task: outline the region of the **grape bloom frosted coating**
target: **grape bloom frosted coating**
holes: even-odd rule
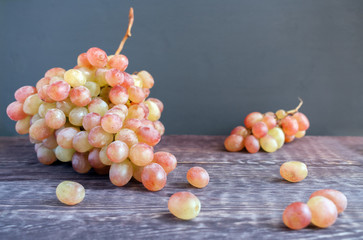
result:
[[[198,216],[199,213],[201,208],[201,204],[198,198],[193,194],[189,192],[177,192],[172,195],[169,199],[168,204],[168,208],[171,213],[178,218],[185,220],[190,220]]]
[[[70,181],[63,181],[57,186],[56,191],[57,198],[63,203],[67,205],[75,205],[79,203],[84,199],[85,195],[85,191],[84,187],[80,184],[76,182]]]

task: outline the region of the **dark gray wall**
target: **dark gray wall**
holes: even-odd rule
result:
[[[245,115],[252,111],[274,111],[281,108],[290,109],[298,104],[297,96],[305,100],[302,110],[311,120],[310,135],[363,135],[363,1],[342,0],[234,0],[224,1],[210,0],[200,1],[190,0],[176,1],[164,0],[110,1],[88,0],[83,1],[65,0],[60,1],[0,0],[0,45],[1,95],[0,135],[15,135],[14,127],[15,123],[9,120],[5,113],[6,106],[13,101],[13,92],[22,85],[34,85],[42,76],[47,69],[57,66],[69,69],[75,65],[78,54],[96,45],[111,54],[116,50],[126,28],[128,11],[131,4],[135,10],[135,20],[132,38],[127,41],[124,51],[130,61],[128,72],[146,69],[154,76],[156,83],[151,95],[163,100],[166,106],[162,119],[169,134],[228,134],[233,127],[243,122]]]

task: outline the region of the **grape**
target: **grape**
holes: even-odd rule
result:
[[[244,147],[243,137],[239,135],[231,135],[227,137],[224,142],[224,145],[227,151],[234,152],[241,151]]]
[[[88,139],[88,132],[86,131],[81,131],[77,133],[73,138],[72,144],[74,149],[78,152],[82,153],[90,151],[93,147],[89,144]]]
[[[143,166],[147,165],[152,162],[152,161],[154,157],[153,148],[150,146],[144,143],[137,143],[130,148],[129,155],[130,160],[136,165],[139,166]]]
[[[142,123],[140,119],[131,119],[133,118],[125,120],[123,127],[123,128],[127,128],[133,130],[131,131],[136,131],[138,128],[142,126]]]
[[[253,125],[252,130],[253,135],[257,138],[261,138],[267,135],[268,129],[267,125],[263,122],[258,122]]]
[[[272,115],[267,115],[265,114],[262,120],[262,122],[264,122],[267,126],[269,130],[275,128],[277,124],[277,122],[274,116]]]
[[[252,128],[254,124],[262,120],[263,119],[263,115],[259,112],[253,112],[249,114],[245,117],[244,123],[247,128]]]
[[[7,112],[8,117],[12,120],[16,121],[21,120],[27,117],[27,115],[23,110],[23,103],[21,103],[17,101],[15,101],[8,105],[6,112]]]
[[[298,131],[295,135],[296,138],[301,138],[305,136],[306,132],[307,131]]]
[[[17,133],[20,134],[25,134],[29,133],[30,124],[31,120],[31,118],[32,117],[28,116],[27,117],[16,122],[16,124],[15,128]]]
[[[99,152],[100,154],[100,150],[99,148],[95,148],[90,151],[88,156],[88,160],[91,166],[96,169],[98,168],[99,169],[106,167],[107,166],[103,164],[100,159]]]
[[[57,141],[58,145],[62,147],[62,148],[69,149],[73,147],[73,139],[75,135],[79,132],[76,128],[72,127],[68,127],[63,129],[57,134]]]
[[[105,75],[105,78],[108,84],[112,87],[113,87],[117,85],[121,85],[122,84],[124,80],[124,76],[123,72],[117,69],[113,68],[113,69],[108,70]]]
[[[230,135],[239,135],[245,138],[248,134],[249,134],[247,129],[245,127],[241,126],[239,126],[235,127],[231,132]]]
[[[120,163],[112,163],[109,173],[109,177],[112,183],[117,186],[123,186],[127,184],[129,182],[133,175],[133,167],[129,160],[126,160]]]
[[[87,53],[82,53],[78,56],[77,61],[77,65],[81,67],[82,67],[91,68],[89,69],[93,68],[93,67],[88,60],[87,55]]]
[[[87,58],[90,64],[95,67],[97,68],[101,68],[105,66],[106,66],[108,60],[107,55],[103,50],[95,47],[91,47],[87,52]]]
[[[207,186],[209,182],[209,175],[207,171],[204,168],[200,167],[193,167],[189,169],[187,173],[187,179],[190,184],[195,187],[199,188],[203,188]]]
[[[64,76],[65,70],[65,69],[57,67],[50,69],[45,73],[45,77],[49,77],[50,78],[55,76],[62,77]]]
[[[86,78],[82,72],[80,70],[76,69],[71,69],[67,71],[66,71],[64,75],[64,79],[70,86],[74,87],[83,86],[86,82]]]
[[[320,196],[316,196],[311,198],[310,198],[307,204],[309,206],[311,213],[312,216],[311,221],[315,226],[322,228],[326,228],[332,225],[336,221],[338,213],[335,205],[332,201],[327,198]]]
[[[107,175],[109,174],[110,166],[104,166],[106,167],[98,168],[94,168],[94,170],[97,174],[102,175]]]
[[[65,82],[63,77],[55,76],[50,78],[49,85],[51,85],[56,82],[59,81]]]
[[[258,139],[252,135],[250,135],[246,137],[244,143],[245,146],[247,151],[250,153],[254,153],[258,152],[260,148],[260,144]]]
[[[70,162],[72,159],[73,155],[75,152],[76,151],[72,148],[67,149],[65,148],[60,147],[62,146],[57,146],[54,151],[57,159],[63,162]]]
[[[93,128],[97,126],[100,126],[101,122],[101,116],[97,113],[92,112],[85,115],[85,116],[82,121],[82,125],[83,127],[86,131],[90,131]]]
[[[134,131],[130,130],[131,129],[123,128],[125,129],[121,129],[117,134],[116,133],[115,140],[119,140],[127,144],[130,149],[133,145],[138,143],[138,139]]]
[[[95,70],[93,69],[91,69],[83,67],[81,67],[77,68],[77,69],[82,72],[86,79],[86,81],[95,81]]]
[[[84,86],[90,91],[91,97],[97,97],[100,93],[100,87],[98,83],[94,82],[92,82],[88,81]]]
[[[129,149],[126,143],[122,142],[123,141],[116,140],[108,145],[106,153],[108,158],[113,162],[118,163],[123,162],[128,157],[129,153]]]
[[[341,213],[346,209],[347,205],[347,199],[345,195],[341,192],[333,189],[324,189],[316,191],[312,194],[311,193],[310,199],[316,196],[321,196],[327,198],[333,202],[336,205],[338,213]]]
[[[39,92],[42,87],[46,85],[49,85],[50,81],[50,77],[45,77],[41,79],[37,82],[36,87],[37,91]]]
[[[142,172],[141,177],[144,187],[150,191],[157,191],[161,190],[165,186],[167,179],[167,175],[165,171],[159,164],[155,163],[152,163],[146,166],[145,166]]]
[[[44,102],[39,106],[38,113],[41,118],[45,118],[45,116],[48,111],[49,110],[53,108],[56,108],[56,103],[50,103]]]
[[[155,121],[154,123],[153,121],[154,127],[154,128],[158,131],[161,136],[164,135],[165,131],[165,128],[163,124],[161,124],[163,123],[159,121]]]
[[[115,68],[121,71],[125,71],[129,63],[128,59],[125,55],[119,54],[120,55],[108,56],[110,57],[107,64],[109,68]]]
[[[297,161],[288,161],[281,165],[280,170],[280,175],[286,180],[290,182],[299,182],[305,179],[308,173],[308,171],[306,166],[304,163]]]
[[[109,144],[113,141],[113,135],[103,130],[101,126],[96,126],[90,130],[88,138],[89,143],[94,147],[99,148],[101,148]]]
[[[55,129],[58,129],[62,127],[66,122],[66,117],[62,110],[55,108],[52,109],[48,110],[45,116],[45,121],[48,127]]]
[[[292,142],[295,138],[295,136],[291,136],[285,135],[285,143],[287,143]]]
[[[126,116],[128,113],[128,107],[124,104],[119,104],[115,105],[112,109],[114,109],[121,110]]]
[[[154,84],[154,80],[152,76],[148,72],[143,70],[144,71],[140,71],[137,75],[142,81],[143,85],[144,88],[148,88],[148,89],[152,88]]]
[[[126,89],[122,86],[117,85],[111,89],[109,93],[109,97],[110,101],[114,104],[123,104],[127,103],[128,99],[128,93]]]
[[[88,163],[88,158],[87,153],[83,153],[75,152],[72,157],[72,166],[75,171],[79,173],[88,173],[91,168],[91,166],[89,162]]]
[[[277,143],[279,149],[280,148],[283,146],[283,145],[285,141],[285,137],[284,133],[282,129],[278,127],[276,127],[268,131],[268,135],[269,135],[275,139]]]
[[[141,127],[145,127],[154,128],[154,123],[151,121],[146,119],[142,119],[141,122],[142,126],[141,124]]]
[[[68,98],[71,87],[70,86],[67,82],[63,81],[56,81],[49,86],[47,90],[47,94],[52,100],[57,101],[62,101]]]
[[[36,143],[35,142],[34,147],[35,152],[37,152],[38,149],[42,146],[43,146],[43,143]]]
[[[101,88],[102,87],[103,87],[107,85],[107,82],[105,78],[105,75],[108,70],[109,69],[100,68],[96,70],[95,75],[95,82],[99,84]]]
[[[84,116],[88,114],[88,111],[86,107],[74,107],[69,114],[69,119],[70,123],[71,123],[76,126],[82,126],[82,123]]]
[[[43,146],[47,147],[49,149],[53,149],[57,147],[58,145],[57,143],[55,134],[52,134],[52,135],[42,141]]]
[[[129,108],[128,112],[127,119],[139,119],[139,120],[147,118],[149,112],[148,111],[148,107],[147,109],[143,108],[143,106],[139,104],[140,105],[131,105]]]
[[[288,116],[281,120],[281,122],[282,128],[285,134],[290,136],[294,136],[298,131],[299,130],[299,126],[297,120],[294,118],[290,116]]]
[[[77,86],[79,87],[72,88],[70,92],[70,99],[72,103],[79,107],[83,107],[88,105],[91,101],[91,94],[89,90],[84,86]]]
[[[136,130],[136,134],[138,137],[139,142],[145,143],[151,146],[155,146],[161,139],[161,137],[159,133],[155,128],[151,127],[141,127]]]
[[[51,98],[50,97],[47,92],[50,87],[50,85],[45,85],[41,87],[38,91],[38,95],[39,97],[42,101],[51,103],[55,101]]]
[[[129,98],[132,102],[136,103],[140,103],[144,101],[146,97],[146,96],[142,88],[135,86],[130,86],[128,90]]]
[[[40,119],[42,119],[42,117],[40,117],[40,115],[38,113],[36,114],[35,115],[31,117],[30,124],[31,125],[36,121]]]
[[[95,98],[89,103],[88,108],[89,112],[92,112],[97,113],[102,116],[108,111],[108,104],[100,98]]]
[[[135,178],[138,182],[142,182],[141,175],[144,168],[143,166],[138,166],[134,164],[131,161],[131,163],[133,167],[133,174],[134,180]]]
[[[118,116],[120,119],[122,123],[125,120],[126,116],[124,112],[122,112],[124,111],[118,108],[112,107],[111,109],[106,112],[105,116],[109,114],[114,114]]]
[[[147,106],[149,110],[148,119],[148,120],[152,121],[156,121],[160,119],[161,115],[160,109],[159,108],[156,103],[152,102],[154,101],[147,100],[146,102],[145,100],[145,103]]]
[[[176,157],[172,154],[167,152],[155,152],[154,155],[153,162],[158,164],[163,167],[163,168],[167,174],[168,174],[175,169],[177,165],[177,161]]]
[[[101,119],[101,125],[103,129],[104,130],[109,133],[116,133],[121,130],[123,122],[123,118],[122,120],[119,115],[111,113],[106,113]]]
[[[299,131],[305,131],[309,128],[310,124],[308,118],[302,113],[298,112],[294,114],[293,117],[294,118],[297,120],[299,128]]]
[[[280,120],[286,117],[287,115],[286,111],[281,109],[277,111],[275,112],[277,113],[275,113],[278,120]]]
[[[107,155],[107,151],[108,145],[107,145],[103,147],[102,147],[99,153],[99,158],[102,163],[103,164],[107,166],[111,165],[113,162],[109,159]]]
[[[37,157],[40,163],[47,165],[49,165],[56,161],[56,157],[54,152],[50,149],[47,148],[43,146],[40,146],[37,150]]]
[[[80,184],[76,182],[70,181],[63,181],[57,186],[56,190],[56,194],[59,201],[67,205],[75,205],[79,203],[84,199],[85,195],[85,191],[84,187]]]
[[[291,229],[296,230],[302,229],[306,227],[310,224],[311,220],[311,213],[309,208],[307,204],[300,202],[294,202],[285,208],[282,217],[284,224]]]
[[[23,108],[24,113],[28,114],[29,115],[34,115],[38,113],[39,106],[42,104],[42,100],[39,98],[37,94],[33,94],[35,95],[29,95],[31,96],[27,97],[24,103]]]
[[[35,87],[31,86],[24,86],[18,89],[17,89],[14,95],[16,100],[21,103],[24,103],[27,97],[36,93],[37,91]]]
[[[172,195],[169,199],[168,204],[168,208],[171,213],[178,218],[185,220],[189,220],[194,218],[198,216],[199,213],[201,208],[201,204],[198,198],[193,194],[189,192],[177,192]]]
[[[75,106],[70,100],[69,98],[66,99],[62,101],[58,101],[56,104],[56,107],[59,109],[63,111],[66,116],[69,116],[69,114],[71,111]]]
[[[263,150],[267,152],[275,152],[278,148],[278,144],[276,140],[271,136],[270,135],[266,135],[260,139],[260,145]]]
[[[138,86],[136,87],[142,88],[143,86],[143,84],[141,78],[138,76],[133,74],[133,75],[130,76],[133,78],[134,85],[132,86]]]
[[[120,85],[126,88],[127,90],[130,86],[134,86],[134,80],[131,76],[131,75],[125,72],[124,73],[124,82]]]
[[[31,137],[36,140],[41,141],[47,138],[53,134],[54,130],[48,127],[44,119],[39,119],[30,126],[29,133],[30,137]]]

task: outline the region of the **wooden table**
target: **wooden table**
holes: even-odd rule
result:
[[[117,187],[111,184],[107,176],[100,176],[92,172],[82,175],[74,172],[70,164],[64,163],[56,163],[50,166],[43,165],[38,162],[32,146],[25,137],[0,137],[0,239],[136,239],[222,239],[363,239],[363,137],[306,137],[286,145],[275,153],[270,154],[262,152],[253,155],[245,152],[231,153],[225,151],[223,145],[224,136],[165,136],[155,150],[169,151],[177,156],[178,166],[175,171],[169,174],[166,187],[158,192],[149,192],[139,183],[133,180],[124,187]],[[332,188],[344,192],[348,199],[348,207],[331,228],[319,229],[311,226],[299,231],[292,231],[285,227],[281,220],[282,212],[287,205],[295,201],[306,202],[313,191],[325,188]],[[167,203],[170,196],[177,191],[190,191],[200,198],[202,206],[200,215],[192,221],[179,220],[168,212]],[[86,198],[77,206],[66,206],[58,201],[55,194],[56,187],[62,180],[73,180],[82,184],[86,189]],[[280,165],[287,160],[298,160],[306,163],[309,171],[308,177],[300,183],[289,183],[281,179],[279,172]],[[204,189],[193,188],[187,183],[186,173],[191,166],[201,166],[208,170],[210,177],[210,184]]]

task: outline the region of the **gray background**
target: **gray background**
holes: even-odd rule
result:
[[[91,0],[84,1],[64,0],[60,1],[0,0],[0,46],[1,94],[0,135],[16,135],[14,122],[8,119],[5,113],[6,107],[14,99],[13,92],[22,85],[35,85],[47,69],[54,67],[72,68],[76,63],[77,55],[94,46],[100,47],[110,54],[114,53],[126,29],[129,7],[133,6],[135,10],[135,19],[132,38],[127,41],[123,54],[127,55],[130,61],[128,72],[146,69],[154,76],[156,83],[150,95],[161,99],[166,105],[162,120],[169,134],[200,134],[225,135],[235,126],[242,123],[245,115],[252,111],[274,111],[281,108],[292,109],[298,104],[298,96],[305,101],[302,111],[310,118],[311,126],[308,135],[363,135],[363,1],[305,0],[296,1],[288,0],[230,0],[226,1],[208,0],[191,0],[175,1],[167,0],[107,1]]]

